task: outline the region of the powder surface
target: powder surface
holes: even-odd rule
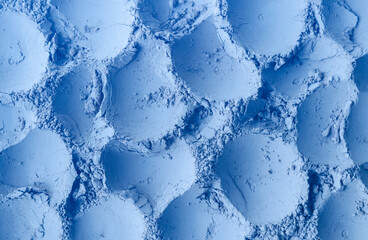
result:
[[[49,55],[47,49],[44,35],[40,31],[35,23],[24,14],[14,12],[9,10],[0,12],[0,29],[1,33],[0,56],[0,92],[9,93],[16,91],[26,91],[32,88],[33,85],[41,81],[46,70]]]
[[[343,239],[364,240],[368,233],[368,10],[366,0],[38,0],[1,0],[0,5],[0,239],[90,240],[170,240],[281,240],[285,239],[328,240]]]

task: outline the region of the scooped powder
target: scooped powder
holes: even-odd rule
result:
[[[3,0],[0,7],[0,239],[30,239],[187,240],[257,240],[282,239],[331,240],[342,239],[363,240],[367,237],[368,211],[368,32],[368,8],[363,0],[139,0],[30,0]]]

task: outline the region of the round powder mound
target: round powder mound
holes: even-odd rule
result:
[[[308,42],[301,45],[301,49],[292,60],[286,63],[276,70],[275,70],[273,66],[262,71],[262,79],[271,84],[273,88],[282,94],[287,97],[296,99],[299,101],[303,99],[303,95],[308,94],[321,79],[335,78],[333,79],[350,79],[352,70],[353,68],[351,63],[352,61],[351,57],[333,40],[327,36],[323,36]]]
[[[57,118],[70,133],[72,138],[78,143],[88,138],[90,133],[95,115],[102,97],[99,90],[99,86],[93,73],[84,64],[76,67],[69,73],[62,77],[61,83],[56,90],[56,94],[53,98],[52,109]]]
[[[211,193],[200,189],[197,185],[195,185],[181,196],[175,199],[165,210],[158,220],[158,227],[162,234],[162,239],[179,240],[185,239],[189,240],[206,239],[221,240],[225,239],[238,240],[243,240],[245,236],[245,229],[238,217],[234,212],[227,212],[228,209],[219,209],[218,206],[224,204],[223,200],[223,196],[216,194],[216,200],[207,198]]]
[[[75,177],[75,173],[70,154],[60,136],[53,132],[45,130],[35,129],[30,132],[21,142],[8,148],[0,153],[0,180],[1,184],[17,187],[40,186],[46,188],[50,194],[51,203],[59,203],[65,199],[69,194]]]
[[[71,239],[75,240],[96,239],[100,239],[119,240],[123,239],[142,240],[144,239],[144,235],[146,231],[146,224],[143,216],[135,205],[131,202],[124,200],[112,195],[105,199],[100,201],[99,205],[92,206],[84,213],[78,216],[73,220],[71,228]]]
[[[252,62],[244,60],[241,61],[227,54],[224,47],[224,41],[221,40],[211,17],[202,23],[189,35],[185,36],[174,43],[172,47],[172,56],[175,67],[179,75],[193,92],[200,97],[204,97],[210,99],[219,101],[247,99],[256,93],[261,84],[257,69]]]
[[[127,45],[129,41],[129,38],[133,30],[133,25],[135,18],[133,14],[133,1],[125,0],[107,0],[103,1],[95,0],[54,0],[53,3],[59,10],[83,35],[86,38],[79,43],[88,48],[89,48],[91,56],[99,60],[103,60],[107,58],[112,58],[119,54]]]
[[[365,211],[368,201],[368,195],[364,190],[364,185],[358,180],[354,180],[342,191],[332,195],[325,204],[319,216],[318,225],[318,230],[321,240],[338,240],[353,239],[351,240],[365,239],[368,234],[368,216]]]
[[[340,126],[347,116],[347,110],[351,104],[354,98],[355,84],[351,81],[334,82],[326,86],[322,86],[317,90],[307,97],[298,109],[297,116],[297,128],[298,134],[297,143],[299,151],[305,156],[310,159],[311,163],[322,165],[329,165],[332,167],[338,167],[342,170],[352,166],[352,162],[346,155],[347,150],[344,142],[340,141]],[[339,96],[337,99],[335,96]]]
[[[48,205],[48,197],[44,194],[31,194],[22,192],[18,198],[0,200],[0,222],[1,226],[0,233],[0,239],[62,239],[63,232],[62,225],[62,221],[58,213]]]
[[[108,92],[105,99],[106,103],[106,117],[112,124],[117,133],[121,136],[128,137],[136,141],[151,140],[157,140],[161,138],[170,131],[174,130],[175,126],[185,114],[187,109],[180,96],[176,88],[174,76],[170,73],[169,68],[171,61],[168,56],[169,50],[168,46],[161,41],[147,37],[147,39],[140,39],[137,45],[137,50],[132,61],[117,71],[110,74],[108,80],[107,88]]]
[[[296,208],[298,204],[306,199],[307,184],[305,175],[301,171],[302,161],[297,151],[295,146],[283,142],[282,138],[250,134],[238,138],[226,144],[222,154],[218,160],[217,172],[221,180],[221,186],[225,191],[229,199],[246,218],[253,224],[261,224],[276,223],[293,212]]]
[[[45,45],[45,38],[42,33],[38,30],[37,25],[29,19],[26,15],[9,11],[0,13],[0,30],[1,34],[0,55],[0,92],[11,93],[11,92],[26,91],[32,88],[32,86],[41,80],[46,69],[49,55]]]
[[[270,0],[260,0],[256,1],[250,0],[228,0],[228,20],[233,27],[234,33],[240,44],[257,54],[271,56],[280,54],[283,55],[288,54],[298,43],[301,34],[304,28],[305,13],[307,8],[307,1],[303,0],[282,0],[278,1]]]
[[[106,184],[113,190],[128,190],[133,189],[139,194],[146,196],[156,212],[161,213],[171,200],[184,193],[195,182],[196,178],[195,159],[188,145],[183,141],[178,141],[172,145],[169,149],[158,153],[145,156],[133,151],[128,151],[124,145],[118,142],[112,142],[106,146],[101,155],[101,161],[104,167],[106,176]]]

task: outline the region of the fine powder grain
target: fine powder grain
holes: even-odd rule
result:
[[[368,238],[368,9],[365,0],[82,0],[1,0],[0,5],[0,239],[91,240],[103,239],[110,240],[298,240],[363,240]]]

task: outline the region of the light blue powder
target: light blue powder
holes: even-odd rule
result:
[[[368,233],[368,126],[368,87],[368,9],[364,0],[242,0],[50,0],[2,0],[0,8],[0,239],[82,239],[135,240],[176,239],[180,240],[309,239],[333,240],[340,239],[364,240]]]

